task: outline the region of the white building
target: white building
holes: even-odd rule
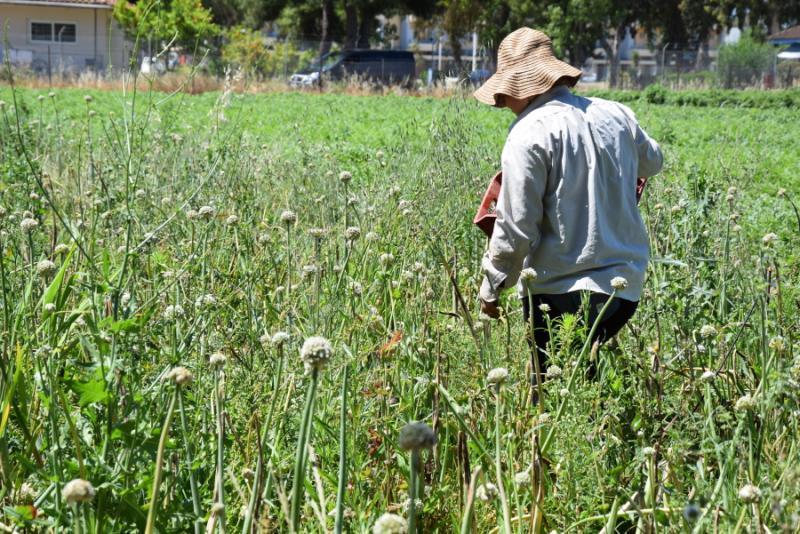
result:
[[[5,41],[0,44],[4,57],[7,52],[12,63],[18,67],[28,68],[43,74],[115,69],[126,67],[132,46],[113,17],[112,11],[115,0],[0,0],[0,23],[8,38],[9,50],[5,51]]]

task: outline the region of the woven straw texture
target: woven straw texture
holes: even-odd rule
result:
[[[520,99],[529,99],[547,92],[563,78],[568,78],[571,86],[576,84],[581,75],[581,71],[557,59],[554,55],[550,38],[540,31],[525,27],[513,32],[503,39],[498,50],[498,65],[496,73],[487,80],[474,94],[476,99],[489,105],[498,106],[497,95],[506,95]]]

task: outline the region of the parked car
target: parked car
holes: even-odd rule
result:
[[[392,84],[408,84],[412,82],[416,73],[415,62],[413,54],[407,51],[385,50],[353,49],[329,54],[323,58],[322,68],[318,62],[307,69],[291,75],[290,84],[294,87],[312,86],[318,82],[321,69],[324,78],[328,80],[340,80],[351,77],[356,77],[377,83]]]

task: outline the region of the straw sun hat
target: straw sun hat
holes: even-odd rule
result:
[[[497,95],[506,95],[519,99],[529,99],[547,92],[565,77],[570,85],[574,85],[582,75],[581,71],[557,59],[554,55],[550,38],[544,33],[527,27],[523,27],[506,36],[501,43],[498,50],[497,70],[474,94],[475,98],[481,102],[494,106],[498,106]]]

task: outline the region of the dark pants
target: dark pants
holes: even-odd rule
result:
[[[531,349],[538,357],[540,373],[544,374],[547,366],[547,352],[550,339],[544,312],[540,308],[542,304],[546,304],[549,308],[547,315],[552,323],[565,313],[578,314],[580,319],[586,321],[586,329],[590,329],[609,296],[601,293],[594,293],[586,291],[577,291],[569,293],[552,295],[540,294],[531,295],[533,307],[534,329],[534,337]],[[593,337],[592,342],[598,341],[602,344],[616,335],[633,315],[639,303],[615,297],[611,303],[605,313]],[[523,314],[526,324],[529,320],[530,306],[527,298],[522,298]],[[594,376],[594,364],[591,363],[588,370],[590,376]],[[588,310],[582,306],[584,299],[588,301]],[[534,367],[531,372],[536,372]]]

